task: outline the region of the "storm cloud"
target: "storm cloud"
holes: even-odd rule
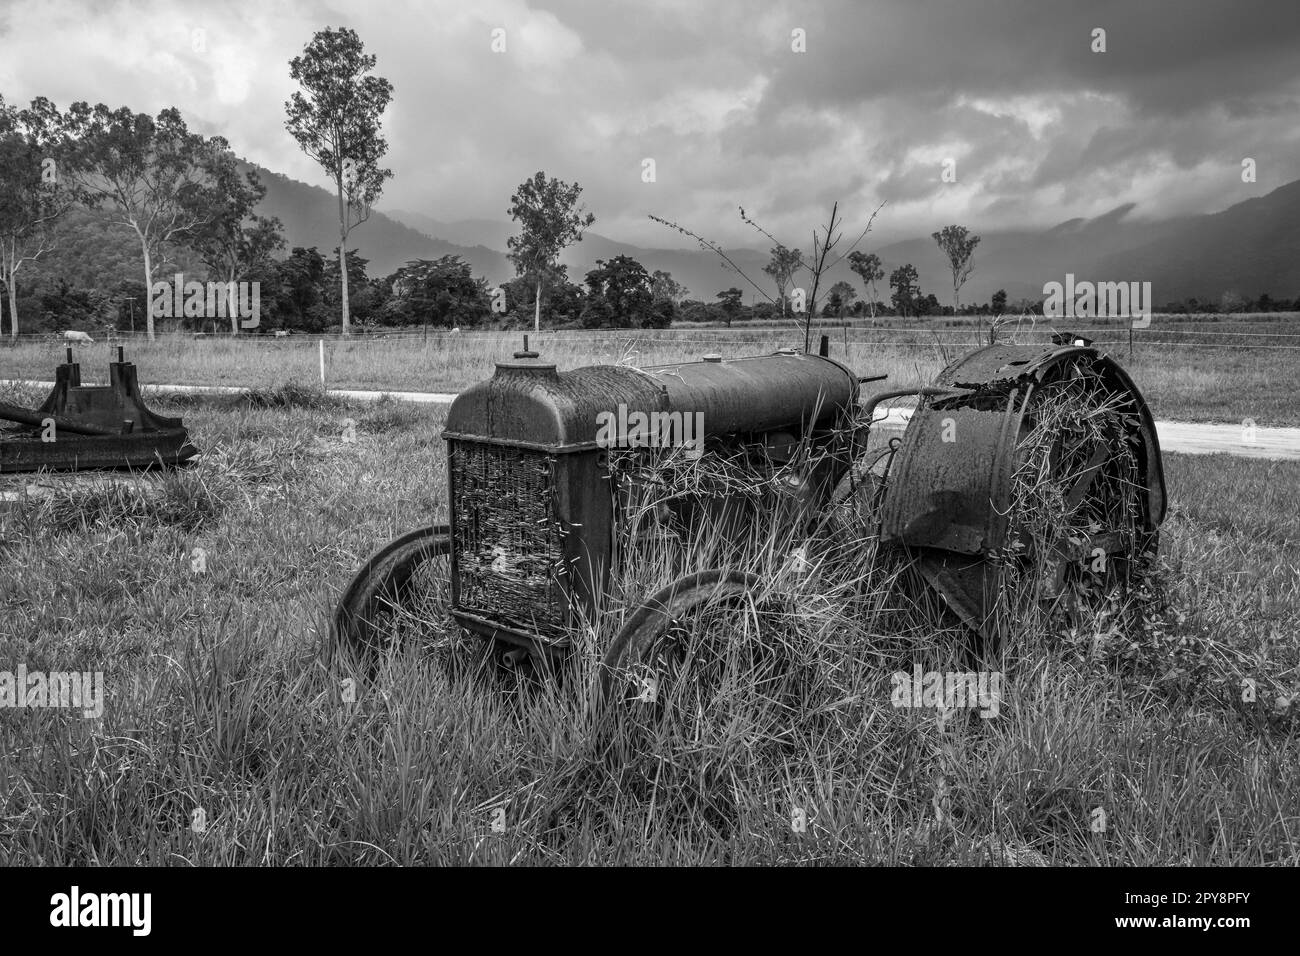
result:
[[[345,25],[356,29],[396,91],[384,124],[393,178],[380,205],[447,219],[504,219],[513,187],[537,169],[580,183],[601,234],[640,245],[679,246],[680,237],[645,218],[655,212],[729,244],[761,245],[766,241],[738,219],[740,205],[786,242],[804,244],[836,199],[852,230],[885,201],[876,229],[879,241],[927,233],[951,221],[983,231],[1043,226],[1132,204],[1131,217],[1154,218],[1219,210],[1300,177],[1300,3],[1215,0],[1074,3],[1025,0],[854,2],[606,2],[491,0],[473,3],[166,2],[76,3],[53,0],[0,7],[0,91],[11,104],[46,95],[62,107],[81,99],[152,112],[173,104],[203,133],[224,135],[240,155],[297,179],[325,186],[324,176],[285,133],[283,104],[294,90],[287,64],[319,28]],[[1259,182],[1241,183],[1241,160],[1255,159]],[[491,50],[493,29],[505,30],[506,52]],[[646,158],[655,160],[655,182],[642,181]],[[1097,30],[1105,30],[1105,52],[1095,52]]]

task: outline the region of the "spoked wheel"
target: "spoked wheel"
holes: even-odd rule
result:
[[[654,595],[630,616],[614,639],[604,659],[599,689],[603,705],[624,708],[646,726],[674,727],[680,736],[692,740],[705,726],[727,721],[728,714],[744,707],[752,715],[770,714],[779,707],[789,673],[789,656],[783,643],[785,612],[761,594],[759,575],[716,570],[686,575]]]
[[[458,630],[447,614],[450,598],[450,530],[445,524],[415,530],[394,540],[370,558],[349,584],[335,610],[332,622],[332,639],[336,648],[349,650],[361,658],[372,657],[377,651],[414,639],[428,646],[454,638]]]

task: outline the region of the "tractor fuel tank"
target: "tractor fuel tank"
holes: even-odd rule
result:
[[[782,429],[797,431],[832,420],[857,401],[858,379],[850,369],[831,359],[789,351],[769,355],[726,360],[710,356],[706,360],[645,368],[610,365],[591,366],[560,373],[554,364],[540,361],[534,353],[518,352],[514,361],[498,363],[494,377],[463,392],[452,404],[447,420],[444,438],[514,444],[558,453],[596,448],[601,424],[610,421],[636,429],[643,416],[673,414],[698,415],[706,435],[744,434]],[[623,433],[599,444],[622,444]]]

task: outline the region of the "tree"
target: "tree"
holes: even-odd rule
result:
[[[204,224],[215,203],[213,198],[222,165],[229,160],[228,144],[221,136],[208,139],[190,132],[176,108],[163,109],[155,118],[123,107],[113,112],[102,103],[93,107],[79,101],[61,118],[51,109],[48,115],[50,126],[58,125],[58,148],[64,157],[61,174],[71,180],[82,201],[96,210],[106,206],[106,221],[132,230],[140,243],[146,288],[152,290],[154,273],[167,263],[175,246],[192,238],[196,228]],[[153,309],[145,306],[147,333],[152,340],[155,332]]]
[[[992,312],[996,315],[1001,315],[1005,313],[1007,304],[1007,292],[1003,289],[999,289],[992,295],[991,306]]]
[[[831,310],[831,314],[842,319],[852,302],[857,296],[856,291],[849,282],[840,280],[831,287],[828,298],[828,306],[834,301],[834,306]]]
[[[295,247],[288,258],[279,266],[280,286],[277,297],[277,308],[283,313],[291,314],[294,318],[294,327],[308,331],[318,331],[325,326],[322,304],[326,264],[315,246],[309,248]]]
[[[61,184],[57,174],[58,158],[48,146],[44,149],[38,131],[42,125],[39,115],[30,111],[19,112],[7,106],[0,96],[0,281],[7,289],[10,315],[10,335],[16,340],[19,330],[16,276],[25,263],[37,261],[56,244],[53,224],[75,201],[75,193]],[[35,101],[32,106],[37,112],[43,108],[43,101]]]
[[[561,251],[570,244],[581,241],[584,229],[595,223],[594,214],[584,212],[577,202],[582,191],[578,183],[568,184],[558,179],[550,179],[540,170],[530,179],[520,184],[512,198],[509,214],[520,226],[520,235],[508,238],[507,245],[509,258],[515,263],[517,274],[534,276],[537,289],[535,304],[535,330],[540,330],[540,310],[543,279],[547,268],[554,267]]]
[[[674,280],[669,272],[661,270],[655,270],[651,275],[652,296],[657,301],[667,300],[675,304],[684,299],[689,293],[688,289]]]
[[[597,260],[597,268],[588,272],[586,276],[588,308],[583,312],[583,323],[587,328],[602,325],[617,327],[652,327],[658,319],[653,310],[654,301],[650,276],[638,261],[626,255],[619,255],[610,260]]]
[[[368,259],[361,256],[358,249],[348,249],[347,254],[347,271],[346,282],[340,274],[338,254],[326,258],[323,278],[322,301],[332,314],[340,314],[344,311],[341,297],[345,290],[348,297],[346,312],[351,317],[355,317],[357,323],[362,323],[370,316],[368,307],[371,303],[370,287],[367,275]]]
[[[953,304],[954,314],[960,314],[959,291],[973,270],[972,256],[975,248],[980,241],[981,236],[970,234],[966,226],[950,225],[931,235],[947,258],[951,270],[953,283]],[[979,324],[982,331],[982,319]]]
[[[830,252],[839,242],[842,236],[837,230],[842,223],[838,220],[838,201],[832,207],[827,225],[823,228],[824,236],[818,234],[817,228],[813,232],[813,253],[809,262],[800,265],[812,274],[812,289],[806,304],[806,316],[802,323],[805,353],[811,348],[812,319],[817,313],[817,296],[822,276],[846,257],[870,230],[883,204],[871,215],[862,231],[845,252],[832,262],[826,262]],[[694,240],[704,249],[712,251],[716,254],[769,302],[773,301],[770,295],[736,264],[719,245],[676,223],[651,214],[650,219],[665,225]],[[753,227],[774,243],[777,248],[784,248],[774,237],[746,214],[741,206],[739,210],[742,221]]]
[[[731,322],[742,307],[743,290],[732,287],[717,294],[721,308],[724,314],[727,327],[731,328]]]
[[[854,251],[847,257],[851,270],[859,276],[864,284],[864,289],[870,293],[869,301],[872,319],[876,318],[876,306],[878,299],[876,283],[886,275],[878,255],[874,253],[867,254],[860,251]]]
[[[427,323],[446,328],[477,325],[490,313],[491,299],[485,279],[474,276],[470,265],[454,255],[445,255],[435,260],[411,260],[390,277],[394,297],[388,311],[415,322]]]
[[[1246,301],[1241,294],[1234,290],[1228,290],[1223,293],[1220,300],[1219,311],[1222,314],[1236,313],[1244,310],[1246,305]]]
[[[235,305],[235,283],[243,275],[246,282],[250,273],[271,258],[272,254],[284,247],[280,219],[254,215],[253,209],[264,198],[266,190],[256,173],[250,169],[241,176],[232,154],[226,154],[215,166],[215,188],[206,195],[210,206],[201,212],[202,221],[191,233],[189,244],[200,256],[210,275],[227,284],[228,313],[232,334],[238,334],[241,324]]]
[[[355,31],[345,28],[318,31],[299,56],[290,61],[290,75],[308,94],[296,91],[286,105],[286,127],[307,155],[316,160],[330,176],[337,195],[339,230],[339,261],[346,261],[347,238],[352,229],[366,221],[392,170],[378,166],[388,147],[380,132],[380,117],[391,100],[393,88],[387,79],[367,75],[376,65],[377,57],[364,54],[364,46]],[[350,333],[348,270],[341,270],[342,333]]]
[[[909,263],[894,270],[889,276],[889,287],[894,289],[891,300],[896,313],[901,316],[907,316],[914,313],[916,300],[920,294],[917,269]]]
[[[801,251],[797,249],[791,250],[780,244],[770,250],[771,258],[768,264],[763,267],[763,272],[772,277],[777,287],[778,298],[784,317],[787,300],[786,292],[795,273],[804,265]]]
[[[545,316],[551,325],[571,321],[578,317],[583,308],[581,287],[569,280],[566,265],[558,263],[542,270],[543,280],[538,287],[533,276],[520,275],[502,284],[506,294],[506,311],[513,316],[531,312],[537,325],[539,316]]]
[[[812,334],[812,318],[817,315],[817,298],[821,279],[829,267],[843,260],[843,256],[828,265],[827,258],[830,252],[840,241],[841,235],[837,230],[840,224],[838,217],[838,202],[834,202],[828,222],[824,229],[824,236],[819,236],[817,230],[813,230],[813,251],[809,263],[802,265],[812,273],[812,287],[807,303],[806,318],[803,324],[804,338],[804,352],[810,351]],[[874,213],[866,227],[854,244],[862,238],[870,228]],[[752,223],[741,209],[741,214],[744,219]]]

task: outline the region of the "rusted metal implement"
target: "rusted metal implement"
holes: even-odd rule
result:
[[[79,363],[73,362],[69,347],[66,362],[57,367],[54,388],[43,404],[35,410],[0,401],[0,422],[11,422],[23,427],[0,430],[0,473],[58,470],[170,467],[186,464],[196,453],[181,419],[158,415],[148,409],[140,395],[135,365],[125,361],[119,346],[117,362],[109,363],[110,383],[105,386],[82,386]]]
[[[972,629],[990,637],[1000,634],[998,593],[1018,556],[1034,551],[1051,573],[1015,585],[1046,601],[1061,594],[1084,563],[1109,560],[1116,575],[1136,556],[1153,549],[1165,506],[1160,454],[1150,413],[1132,381],[1114,361],[1087,345],[988,346],[945,368],[931,387],[863,392],[862,385],[885,376],[862,376],[827,356],[783,350],[771,355],[644,368],[594,366],[562,372],[526,347],[498,365],[495,376],[458,395],[447,416],[449,523],[413,532],[381,549],[352,580],[333,616],[335,640],[360,651],[393,639],[393,611],[436,595],[425,611],[521,654],[543,657],[568,649],[575,631],[611,609],[611,575],[632,560],[645,511],[633,506],[639,473],[624,469],[619,449],[686,444],[693,458],[720,462],[711,478],[657,507],[681,547],[700,548],[699,527],[721,528],[717,565],[685,574],[628,611],[605,656],[606,674],[646,656],[671,623],[702,602],[739,599],[763,582],[725,558],[727,543],[772,524],[811,542],[834,508],[858,499],[870,503],[872,546],[912,555],[925,580]],[[871,448],[872,413],[884,400],[911,395],[919,402],[901,439]],[[772,478],[776,497],[754,498],[745,482],[717,476]]]
[[[889,474],[880,527],[881,544],[906,547],[918,555],[921,572],[969,624],[986,633],[997,633],[998,556],[1046,544],[1049,579],[1038,583],[1040,597],[1059,595],[1071,567],[1082,562],[1123,573],[1127,562],[1153,551],[1166,506],[1162,465],[1154,421],[1132,380],[1114,360],[1085,345],[1050,347],[992,345],[964,357],[941,372],[935,384],[943,390],[914,412]],[[1029,473],[1044,494],[1058,496],[1045,527],[1033,527],[1015,477]]]

